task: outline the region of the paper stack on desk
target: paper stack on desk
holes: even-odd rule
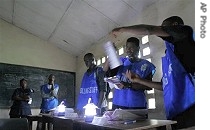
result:
[[[148,110],[146,109],[117,109],[114,111],[108,111],[104,113],[106,114],[102,115],[107,118],[109,120],[138,120],[147,119],[148,117]]]
[[[72,108],[65,108],[65,117],[68,118],[74,118],[78,117],[78,114],[74,112],[74,109]]]
[[[94,118],[92,122],[92,124],[99,125],[107,125],[108,123],[108,119],[104,117],[102,117],[94,116]]]

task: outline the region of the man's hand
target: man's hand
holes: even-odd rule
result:
[[[125,82],[122,81],[118,84],[116,84],[119,89],[121,89],[130,88],[128,87],[132,84]]]
[[[54,90],[55,86],[54,88],[54,83],[52,83],[51,91],[52,90]]]
[[[122,83],[117,83],[119,84],[115,84],[119,89],[123,89],[124,88],[124,84]]]
[[[25,95],[21,98],[25,101],[29,101],[30,97],[31,96]]]
[[[135,82],[136,79],[140,77],[136,74],[134,73],[133,73],[129,70],[127,70],[125,75],[131,82]]]

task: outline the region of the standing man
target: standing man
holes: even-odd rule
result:
[[[140,40],[135,37],[131,37],[127,39],[126,45],[126,49],[127,57],[122,57],[121,60],[123,64],[119,69],[116,76],[121,80],[120,84],[115,84],[121,89],[116,89],[114,90],[113,101],[113,105],[112,109],[119,109],[117,108],[126,109],[147,109],[147,104],[146,97],[144,92],[145,90],[149,90],[150,88],[140,84],[130,82],[128,78],[124,75],[126,72],[126,70],[129,70],[137,74],[139,77],[144,78],[148,80],[152,80],[152,78],[155,72],[155,67],[153,64],[146,60],[142,59],[139,58],[139,49],[140,49],[139,45],[139,41]]]
[[[27,80],[23,78],[23,79],[20,80],[20,88],[16,88],[12,96],[13,104],[11,107],[10,114],[9,112],[10,118],[26,118],[27,115],[31,115],[31,110],[30,106],[31,102],[30,99],[31,101],[31,93],[32,93],[35,91],[29,88],[27,88]]]
[[[40,109],[41,107],[41,112],[39,112],[43,114],[47,114],[49,113],[53,110],[58,106],[58,97],[57,93],[58,95],[59,85],[57,84],[55,84],[55,76],[52,74],[50,74],[48,78],[48,83],[41,86],[40,91],[41,91],[42,101],[41,105]],[[40,122],[38,122],[38,127],[40,130],[43,126],[44,127],[46,126]],[[48,129],[51,129],[52,127],[52,125],[50,124],[48,124]]]
[[[178,16],[172,16],[167,18],[163,21],[161,26],[149,25],[145,25],[143,24],[124,27],[117,28],[112,31],[112,34],[116,37],[122,33],[127,33],[125,32],[132,33],[138,35],[155,35],[161,38],[165,41],[166,49],[166,55],[162,59],[162,69],[163,75],[162,82],[153,82],[137,77],[130,72],[129,71],[126,73],[129,78],[132,82],[139,83],[143,85],[163,91],[164,95],[164,102],[166,111],[166,115],[167,119],[177,120],[177,124],[173,126],[173,129],[178,129],[190,127],[195,125],[195,88],[194,84],[195,76],[195,42],[193,36],[193,29],[189,26],[185,25],[182,19]]]
[[[106,83],[104,82],[104,78],[105,74],[102,68],[103,67],[97,67],[95,64],[95,59],[93,54],[91,53],[87,53],[86,55],[85,53],[84,60],[85,64],[88,68],[86,72],[84,73],[80,89],[79,98],[78,96],[77,106],[76,108],[80,115],[81,114],[83,113],[83,107],[88,103],[88,99],[91,98],[92,103],[93,103],[101,110],[100,114],[102,114],[104,112],[107,105],[105,95],[107,90],[106,87]]]

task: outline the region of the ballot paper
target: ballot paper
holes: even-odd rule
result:
[[[108,57],[109,64],[111,69],[113,69],[121,65],[122,65],[122,63],[119,58],[117,53],[116,52],[116,51],[112,42],[110,41],[108,41],[108,42],[104,44],[104,48],[105,52]]]
[[[65,108],[65,115],[63,115],[67,118],[72,117],[70,118],[78,117],[78,114],[74,112],[74,109],[72,108]]]
[[[105,76],[104,81],[107,82],[114,84],[120,84],[121,80],[120,82],[120,79],[116,76],[112,77],[106,77]]]
[[[147,119],[148,117],[148,110],[146,109],[116,109],[113,111],[109,111],[105,112],[103,116],[107,118],[109,120],[116,120],[114,121],[121,120],[138,120]]]
[[[109,83],[109,86],[112,90],[114,88],[119,89],[117,85],[118,84],[122,83],[121,82],[120,79],[116,76],[112,77],[106,77],[105,76],[104,81]]]
[[[94,116],[92,123],[92,124],[99,125],[107,125],[108,123],[108,119],[104,117]]]

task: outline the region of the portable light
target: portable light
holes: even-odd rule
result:
[[[91,102],[91,98],[88,99],[88,104],[83,107],[85,110],[85,121],[88,122],[92,122],[92,121],[94,117],[97,113],[96,114],[96,109],[99,108],[95,105],[93,104],[95,103],[89,103]]]
[[[55,111],[55,113],[59,116],[64,116],[65,114],[65,110],[66,106],[64,105],[64,101],[62,101],[59,106],[58,105]]]

